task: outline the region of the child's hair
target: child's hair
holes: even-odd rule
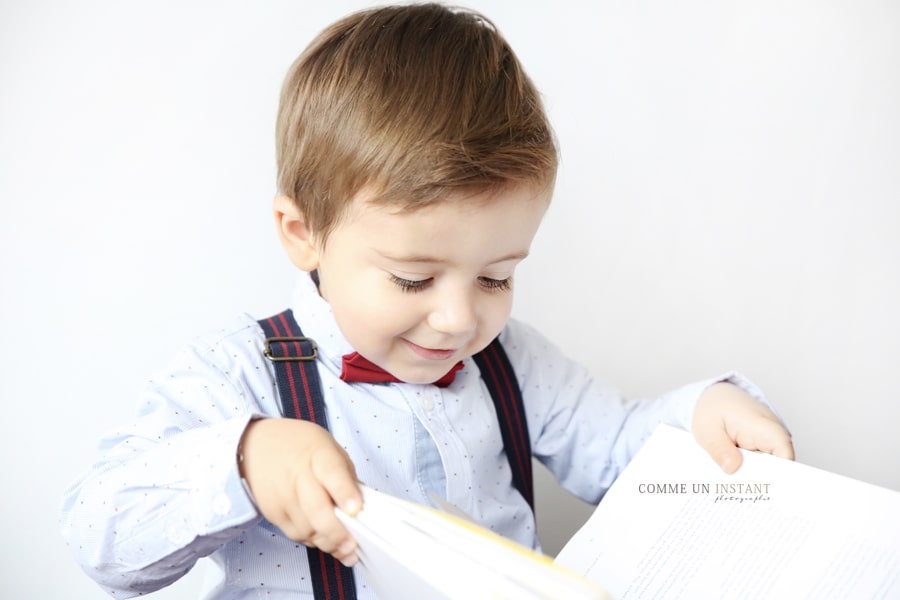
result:
[[[294,200],[311,230],[325,239],[354,197],[365,188],[374,201],[410,211],[453,193],[499,190],[517,183],[552,187],[556,175],[557,155],[554,137],[537,91],[510,47],[491,22],[475,12],[433,4],[373,8],[346,17],[324,30],[291,65],[282,90],[277,122],[278,192]]]

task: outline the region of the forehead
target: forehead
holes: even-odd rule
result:
[[[549,192],[534,187],[520,186],[495,191],[475,193],[462,193],[413,209],[399,209],[395,206],[379,204],[363,193],[355,197],[342,224],[333,232],[332,237],[365,245],[374,251],[389,257],[418,262],[430,260],[438,261],[454,259],[475,261],[512,256],[525,257],[549,202]]]

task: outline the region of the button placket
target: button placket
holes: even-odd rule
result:
[[[423,393],[420,398],[421,405],[426,414],[430,416],[434,409],[436,404],[436,400],[433,394],[437,392],[428,391],[430,392]]]

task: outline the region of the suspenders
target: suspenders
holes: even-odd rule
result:
[[[327,421],[318,370],[316,365],[317,349],[313,340],[304,336],[290,309],[259,322],[266,335],[265,356],[275,363],[276,381],[285,417],[308,420],[327,428]],[[534,501],[530,442],[520,390],[508,359],[497,338],[485,350],[473,356],[495,405],[504,446],[513,473],[513,484],[534,510]],[[352,570],[342,565],[333,557],[314,548],[307,548],[307,552],[316,600],[355,600],[356,594]]]
[[[530,441],[521,393],[508,358],[497,337],[485,349],[473,356],[495,405],[504,448],[511,466],[514,487],[519,491],[534,512],[534,498]]]
[[[266,335],[265,356],[275,363],[277,387],[285,416],[311,421],[327,429],[324,401],[316,363],[317,351],[314,341],[302,336],[302,332],[295,321],[291,309],[259,322]],[[355,583],[351,569],[344,566],[336,559],[316,548],[307,547],[307,554],[316,600],[356,600]]]

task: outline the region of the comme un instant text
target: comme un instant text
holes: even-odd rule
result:
[[[704,493],[749,495],[760,494],[769,494],[770,483],[718,483],[714,484],[692,483],[640,483],[637,491],[642,494],[673,494]]]

